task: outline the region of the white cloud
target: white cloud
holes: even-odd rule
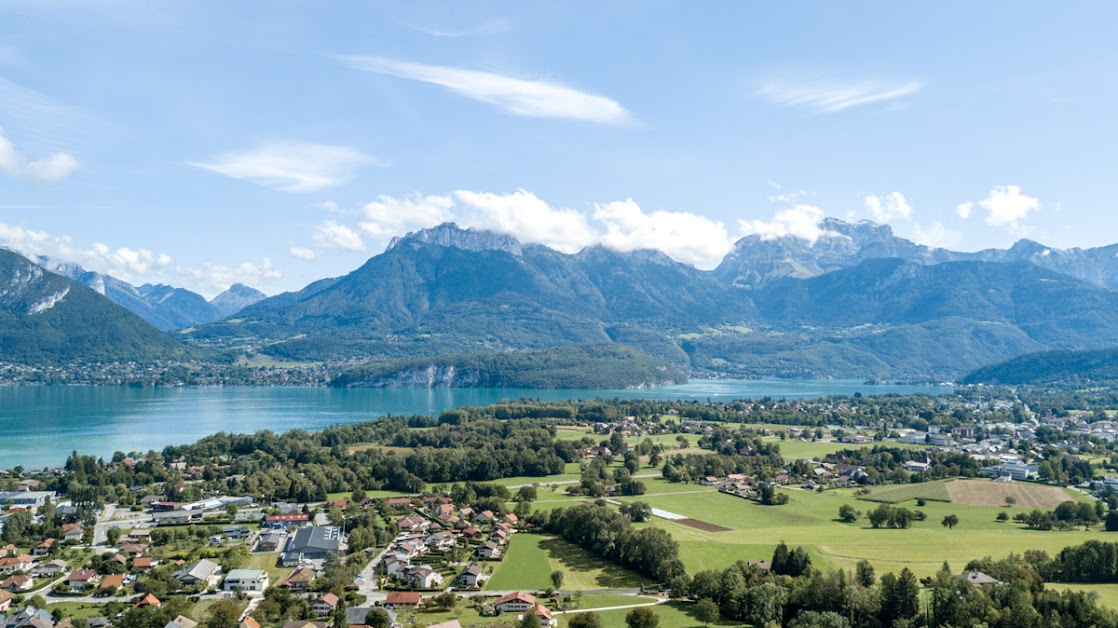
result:
[[[960,244],[963,240],[963,234],[959,231],[948,228],[938,221],[934,223],[926,226],[917,224],[913,226],[913,235],[912,239],[917,243],[932,247],[945,248],[950,249]]]
[[[290,255],[298,259],[306,261],[312,261],[316,259],[317,255],[311,248],[296,246],[290,248],[289,251]]]
[[[815,80],[798,82],[774,81],[765,84],[757,91],[758,95],[778,104],[811,110],[816,113],[832,113],[854,107],[896,100],[916,93],[926,85],[920,81],[911,81],[899,84],[888,84],[872,81],[849,83]]]
[[[260,287],[283,276],[266,257],[260,264],[248,262],[232,266],[205,262],[196,267],[178,265],[170,255],[145,248],[120,247],[114,248],[102,243],[85,246],[77,244],[69,236],[55,236],[50,234],[0,222],[0,244],[30,258],[40,255],[75,263],[87,270],[109,275],[133,284],[164,282],[185,287],[211,297],[238,282]]]
[[[376,57],[350,56],[342,59],[352,67],[372,72],[439,85],[472,99],[496,106],[515,115],[535,117],[573,119],[606,124],[629,123],[632,115],[614,99],[586,92],[554,82],[516,78],[493,73],[448,66],[431,65]]]
[[[901,193],[893,192],[882,198],[872,194],[864,198],[864,203],[878,223],[886,223],[896,219],[909,220],[913,211]]]
[[[352,147],[296,142],[270,142],[252,150],[225,153],[208,162],[189,162],[194,166],[232,178],[246,180],[259,185],[285,192],[311,192],[340,185],[351,179],[356,170],[362,166],[375,163],[384,164]]]
[[[713,268],[732,249],[733,243],[724,224],[696,214],[682,212],[654,211],[646,214],[632,199],[596,205],[593,218],[606,226],[606,231],[600,238],[601,244],[621,252],[642,249],[653,249],[661,251],[676,260],[706,268]]]
[[[261,263],[246,262],[233,266],[207,262],[203,263],[198,267],[175,267],[172,275],[206,297],[211,298],[236,283],[241,283],[258,289],[283,277],[282,272],[275,268],[269,258],[263,258]]]
[[[1006,186],[995,186],[988,197],[977,204],[988,212],[985,220],[987,224],[997,227],[1006,227],[1014,231],[1022,230],[1021,222],[1032,212],[1039,211],[1039,199],[1022,194],[1020,186],[1012,185]]]
[[[418,229],[431,227],[454,220],[453,209],[455,205],[454,199],[448,195],[430,195],[412,194],[401,198],[383,195],[378,196],[376,200],[368,203],[362,208],[363,221],[359,225],[362,230],[370,236],[379,240],[386,240],[394,236]]]
[[[808,205],[797,205],[797,206],[777,212],[771,221],[753,220],[738,220],[742,235],[757,235],[766,240],[789,236],[800,238],[806,240],[813,245],[821,237],[837,234],[830,231],[824,230],[820,225],[824,217],[823,211],[816,207]]]
[[[969,218],[971,213],[974,206],[973,202],[968,201],[956,205],[956,214],[961,218],[965,220]]]
[[[436,37],[447,38],[453,38],[494,35],[509,30],[512,25],[510,21],[503,19],[496,19],[487,21],[477,26],[463,29],[441,29],[405,22],[404,25],[422,33]]]
[[[0,128],[0,169],[11,177],[25,180],[39,184],[50,184],[55,183],[67,177],[80,167],[80,162],[71,154],[63,152],[56,152],[38,160],[31,160],[19,153],[13,144]]]
[[[454,192],[454,197],[466,207],[462,215],[462,224],[513,235],[523,242],[539,243],[565,253],[574,253],[597,241],[598,237],[591,228],[585,214],[573,209],[553,208],[540,198],[524,190],[505,195],[461,190]]]
[[[326,248],[336,248],[354,251],[364,250],[365,245],[360,235],[354,230],[333,220],[326,220],[316,228],[312,236],[315,241]]]

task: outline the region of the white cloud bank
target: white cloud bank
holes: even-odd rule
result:
[[[326,220],[316,229],[312,236],[314,240],[324,247],[356,251],[364,250],[365,245],[360,235],[354,230],[333,220]]]
[[[807,109],[817,113],[833,113],[855,107],[897,100],[918,93],[926,84],[920,81],[912,81],[896,84],[889,84],[873,81],[846,83],[816,80],[795,82],[787,81],[772,81],[764,84],[756,94],[774,103],[790,107]]]
[[[205,262],[195,267],[178,264],[167,254],[144,248],[119,247],[113,248],[101,242],[86,246],[75,243],[69,236],[57,236],[23,227],[0,222],[0,245],[30,258],[40,255],[75,263],[88,270],[115,277],[131,283],[164,282],[194,290],[208,297],[212,297],[235,283],[243,283],[259,288],[282,278],[282,273],[266,258],[259,263],[247,262],[235,265],[227,265]]]
[[[0,170],[12,177],[38,184],[51,184],[56,183],[69,176],[80,167],[80,162],[71,154],[64,152],[56,152],[38,160],[31,160],[20,153],[0,128]]]
[[[189,162],[193,166],[232,178],[249,181],[255,184],[285,192],[301,193],[312,192],[340,185],[348,181],[360,167],[381,162],[351,147],[286,141],[266,143],[252,150],[225,153],[205,162]]]
[[[494,73],[449,66],[431,65],[372,56],[348,56],[341,59],[353,68],[442,86],[474,100],[493,105],[515,115],[531,117],[572,119],[604,124],[618,124],[631,122],[631,114],[618,102],[610,98],[586,92],[554,82],[517,78]]]
[[[791,236],[803,239],[813,244],[820,238],[834,233],[821,228],[821,223],[824,217],[824,212],[820,208],[808,205],[798,205],[777,212],[770,221],[756,220],[738,220],[742,235],[757,235],[764,239],[774,239]]]
[[[1005,228],[1012,232],[1023,232],[1028,228],[1022,223],[1032,214],[1040,210],[1040,199],[1022,193],[1021,187],[1016,185],[994,186],[987,197],[977,203],[977,207],[986,211],[985,221],[989,226]],[[967,201],[956,206],[956,212],[962,219],[968,219],[972,214],[976,206],[975,202]]]

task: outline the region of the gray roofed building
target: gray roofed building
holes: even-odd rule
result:
[[[8,616],[4,622],[4,628],[52,628],[55,624],[53,617],[50,612],[32,606],[28,606],[19,611]]]
[[[181,570],[174,572],[173,577],[184,584],[195,584],[201,582],[212,583],[212,580],[220,569],[219,565],[207,559],[202,559],[192,564],[186,565]]]
[[[288,542],[287,547],[281,558],[282,566],[294,566],[305,560],[323,560],[331,553],[342,555],[347,548],[340,529],[334,526],[314,526],[297,530]]]
[[[164,628],[195,628],[198,624],[198,622],[184,616],[179,615],[165,625]]]

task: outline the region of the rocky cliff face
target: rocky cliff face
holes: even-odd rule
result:
[[[521,243],[511,236],[484,230],[468,229],[461,229],[454,223],[445,223],[436,227],[421,230],[402,237],[394,238],[390,243],[387,250],[391,250],[406,242],[416,242],[456,248],[471,251],[497,250],[520,256],[522,252]]]
[[[461,369],[453,365],[445,366],[429,365],[423,368],[417,368],[398,371],[380,377],[364,379],[350,384],[347,387],[370,388],[435,388],[472,387],[478,385],[479,377],[477,373]]]

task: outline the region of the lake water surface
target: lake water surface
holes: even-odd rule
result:
[[[454,407],[484,405],[507,399],[563,400],[605,398],[720,401],[749,398],[811,398],[830,395],[905,393],[948,393],[953,389],[942,387],[868,385],[858,381],[732,380],[697,380],[684,385],[637,390],[533,389],[345,389],[278,387],[272,388],[242,387],[135,389],[122,387],[26,386],[0,387],[0,469],[21,465],[30,468],[62,464],[71,451],[108,457],[114,452],[160,450],[169,444],[185,444],[220,431],[239,433],[268,429],[279,432],[297,428],[309,430],[369,420],[388,414],[435,414]]]

